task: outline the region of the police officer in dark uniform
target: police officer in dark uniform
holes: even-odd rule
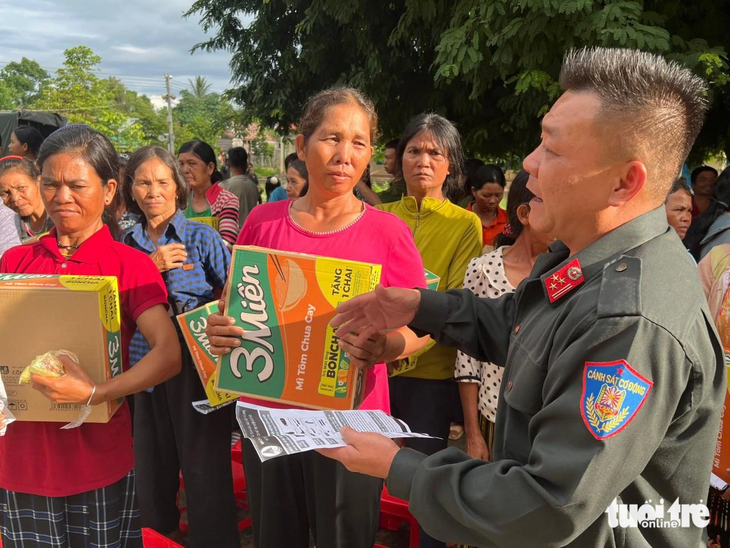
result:
[[[430,535],[443,540],[479,546],[680,547],[700,547],[708,515],[704,506],[681,507],[705,502],[725,388],[723,356],[693,263],[666,220],[662,204],[699,131],[706,108],[704,83],[685,69],[650,54],[628,50],[596,48],[568,53],[560,76],[564,94],[543,119],[542,143],[524,162],[535,198],[530,203],[530,225],[558,238],[513,295],[482,301],[468,291],[436,292],[382,288],[344,304],[332,324],[340,326],[338,333],[361,332],[356,345],[342,344],[356,358],[359,345],[375,332],[407,324],[417,333],[457,347],[476,358],[504,365],[492,462],[476,460],[453,448],[427,457],[378,435],[342,430],[349,446],[321,452],[342,462],[351,470],[385,478],[391,494],[409,500],[411,512]],[[624,505],[636,505],[642,524],[633,524]],[[675,518],[679,526],[666,526]]]

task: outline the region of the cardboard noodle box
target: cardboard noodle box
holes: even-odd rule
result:
[[[424,272],[426,280],[426,289],[437,291],[440,281],[440,277],[428,270],[424,268]]]
[[[218,301],[214,301],[198,308],[177,316],[177,320],[181,328],[182,333],[206,393],[207,398],[212,406],[217,406],[238,399],[238,395],[216,391],[215,384],[217,362],[217,356],[210,354],[210,345],[205,330],[207,326],[207,320],[208,316],[218,311]]]
[[[29,385],[17,385],[21,372],[37,356],[51,350],[69,350],[77,355],[81,365],[94,382],[101,383],[122,372],[119,295],[116,277],[18,274],[0,274],[0,373],[8,394],[8,407],[19,421],[73,422],[79,418],[80,406],[67,404],[56,405]],[[107,423],[124,400],[120,399],[91,407],[91,413],[85,422],[94,423]]]
[[[309,408],[346,410],[356,408],[363,398],[362,376],[360,369],[350,366],[350,362],[338,345],[338,340],[329,324],[338,305],[354,296],[371,291],[380,280],[382,266],[246,246],[234,246],[226,305],[226,311],[245,332],[242,345],[219,359],[216,383],[217,390]]]

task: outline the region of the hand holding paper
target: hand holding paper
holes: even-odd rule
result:
[[[393,460],[399,449],[398,445],[390,439],[378,433],[366,432],[359,432],[345,425],[340,432],[347,445],[343,447],[317,450],[322,455],[340,462],[350,471],[385,479],[388,474]]]

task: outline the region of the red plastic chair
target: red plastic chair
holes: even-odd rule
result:
[[[144,548],[183,548],[183,547],[164,536],[149,528],[143,528],[142,531]]]
[[[397,531],[404,522],[408,522],[410,526],[409,548],[418,548],[420,535],[417,521],[411,514],[408,508],[408,502],[404,500],[394,497],[388,493],[387,488],[384,486],[381,498],[380,521],[380,527],[386,529],[393,531]],[[375,548],[387,548],[377,544]]]

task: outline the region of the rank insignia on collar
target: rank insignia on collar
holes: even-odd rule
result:
[[[654,383],[638,373],[624,360],[612,362],[585,362],[583,378],[583,387],[580,404],[583,421],[593,436],[598,440],[604,440],[617,434],[627,427],[644,403]]]
[[[558,300],[569,293],[585,281],[580,264],[578,259],[574,259],[561,268],[546,277],[544,281],[546,291],[551,304]]]

